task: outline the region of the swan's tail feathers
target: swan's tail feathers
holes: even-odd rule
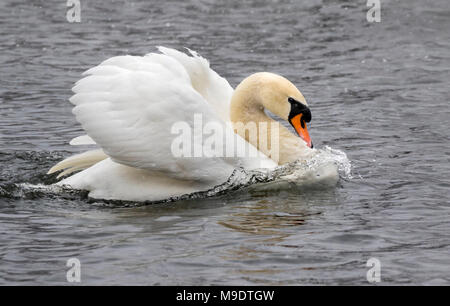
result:
[[[59,174],[57,178],[67,175],[80,170],[84,170],[109,157],[100,149],[97,150],[93,150],[72,156],[60,162],[54,166],[49,170],[47,174],[51,174],[61,170],[65,170]]]

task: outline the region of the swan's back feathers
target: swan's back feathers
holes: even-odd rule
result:
[[[158,49],[162,53],[175,59],[185,68],[190,77],[193,88],[201,94],[204,99],[208,102],[223,121],[230,121],[229,115],[230,103],[233,92],[233,88],[231,87],[226,79],[222,77],[210,68],[209,62],[204,58],[198,55],[197,52],[187,49],[190,52],[191,56],[173,49],[159,46]]]

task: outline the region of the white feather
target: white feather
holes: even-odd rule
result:
[[[79,136],[72,139],[69,144],[74,146],[81,145],[96,145],[95,141],[93,141],[93,139],[87,135],[81,135],[83,136]]]
[[[145,56],[120,56],[111,58],[84,73],[85,77],[76,83],[73,89],[75,94],[69,101],[74,104],[73,113],[91,139],[83,136],[72,141],[73,143],[96,144],[102,148],[105,154],[111,158],[101,162],[101,166],[92,167],[64,180],[60,184],[67,184],[74,188],[91,190],[91,196],[111,198],[111,188],[105,186],[115,186],[114,198],[125,199],[153,200],[178,194],[170,185],[164,192],[163,182],[178,180],[182,191],[206,189],[225,181],[236,167],[243,166],[247,168],[276,167],[275,163],[260,152],[258,158],[175,158],[171,151],[171,143],[175,136],[171,132],[171,127],[177,122],[182,121],[194,126],[194,114],[201,115],[204,121],[214,121],[221,125],[237,144],[257,152],[255,148],[233,132],[226,122],[229,122],[229,104],[233,91],[228,82],[211,69],[207,61],[192,51],[190,56],[176,50],[160,47],[161,54],[150,53]],[[130,185],[135,184],[137,180],[124,180],[120,173],[127,173],[127,178],[134,170],[138,177],[146,177],[145,187],[137,197]],[[158,186],[158,192],[154,191],[150,186]],[[193,143],[201,140],[196,138]]]
[[[47,174],[51,174],[59,171],[64,170],[63,172],[58,175],[58,178],[80,170],[82,170],[90,167],[102,160],[103,160],[109,157],[101,150],[92,150],[83,153],[72,156],[60,162],[54,166],[49,170]]]

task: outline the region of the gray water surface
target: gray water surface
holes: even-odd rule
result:
[[[66,284],[67,259],[75,257],[81,261],[81,284],[188,285],[231,285],[366,284],[367,260],[373,256],[381,261],[381,284],[450,284],[450,131],[450,5],[448,0],[422,1],[382,1],[381,23],[368,23],[366,1],[307,0],[199,1],[81,1],[81,24],[66,21],[66,0],[45,1],[2,0],[0,7],[0,284]],[[210,60],[211,66],[234,86],[251,73],[262,71],[276,72],[290,79],[304,94],[311,108],[313,117],[309,131],[316,147],[328,146],[345,152],[353,165],[353,179],[342,178],[336,188],[313,190],[298,188],[279,192],[242,190],[211,198],[141,206],[113,204],[89,199],[82,193],[58,195],[22,188],[19,183],[50,184],[57,180],[44,174],[53,164],[82,149],[69,146],[69,140],[84,133],[71,113],[70,90],[83,71],[112,56],[126,54],[141,55],[153,51],[159,45],[177,48],[189,47]]]

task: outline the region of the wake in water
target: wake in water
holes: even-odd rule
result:
[[[352,170],[351,163],[344,152],[326,146],[322,149],[317,149],[315,154],[310,158],[306,160],[299,160],[276,168],[271,170],[263,169],[248,171],[242,168],[236,169],[226,182],[209,190],[187,194],[158,201],[151,201],[142,203],[114,200],[101,200],[88,198],[88,192],[76,190],[54,185],[24,183],[9,184],[2,187],[0,184],[0,197],[24,198],[44,196],[60,196],[72,198],[76,197],[85,199],[89,201],[118,204],[122,206],[133,206],[152,203],[172,202],[181,200],[207,198],[221,195],[238,190],[259,191],[257,190],[273,191],[288,190],[297,187],[313,189],[334,187],[339,179],[352,179]]]

